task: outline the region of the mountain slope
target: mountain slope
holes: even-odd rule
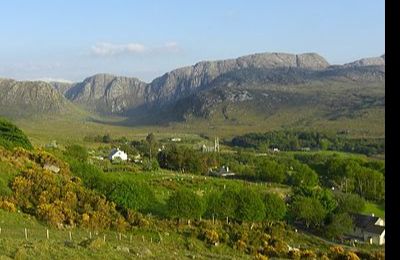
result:
[[[72,109],[72,106],[69,101],[48,83],[40,81],[17,81],[9,79],[0,79],[0,107],[1,115],[12,117],[20,117],[33,116],[47,114],[53,114],[53,115],[66,113]]]
[[[332,66],[322,57],[314,53],[297,54],[277,53],[260,53],[232,59],[215,61],[204,61],[191,66],[180,68],[167,73],[147,84],[135,78],[122,77],[106,74],[99,74],[88,78],[81,82],[68,86],[64,85],[56,86],[68,99],[90,111],[105,115],[121,115],[134,117],[147,113],[152,114],[171,106],[177,102],[180,104],[189,97],[211,89],[223,86],[247,89],[251,85],[263,86],[276,85],[304,84],[308,82],[323,81],[359,82],[380,81],[384,80],[384,55],[377,58],[368,58],[343,65]]]
[[[174,70],[156,79],[151,82],[151,97],[149,101],[155,103],[159,106],[179,99],[199,90],[207,88],[212,81],[223,74],[244,69],[266,69],[289,68],[294,68],[312,70],[320,70],[328,67],[329,63],[323,58],[317,54],[313,53],[301,54],[300,55],[281,53],[261,53],[240,57],[236,59],[232,59],[217,61],[212,61],[200,62],[195,65]]]
[[[98,74],[91,77],[87,78],[81,83],[76,83],[65,92],[65,96],[71,101],[84,107],[90,111],[97,112],[101,114],[117,114],[126,113],[128,110],[144,104],[148,88],[147,84],[135,78],[119,77],[108,74]]]

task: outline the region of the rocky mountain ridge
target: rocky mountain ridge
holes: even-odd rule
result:
[[[109,74],[97,74],[87,78],[81,82],[74,83],[52,82],[24,82],[5,80],[0,80],[0,106],[21,109],[27,109],[41,113],[48,111],[58,112],[62,110],[68,100],[74,104],[94,113],[106,115],[117,115],[132,116],[137,111],[145,112],[149,115],[155,111],[164,110],[171,113],[184,114],[188,112],[177,111],[185,107],[190,111],[200,108],[201,112],[195,110],[192,114],[200,114],[210,106],[227,101],[235,103],[248,101],[254,98],[252,88],[268,90],[272,85],[286,85],[307,84],[318,81],[360,82],[385,81],[385,54],[379,57],[362,59],[342,65],[331,65],[322,57],[315,53],[294,54],[282,53],[259,53],[233,59],[199,62],[194,65],[173,70],[155,79],[151,83],[146,83],[136,78],[117,76]],[[15,87],[20,85],[25,87]]]

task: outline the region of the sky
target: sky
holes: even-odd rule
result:
[[[200,61],[233,58],[254,53],[269,52],[302,53],[315,52],[323,56],[330,64],[343,64],[357,59],[382,55],[385,51],[385,9],[384,0],[337,0],[333,1],[307,0],[300,1],[292,0],[205,0],[199,1],[171,0],[167,1],[139,0],[2,0],[0,6],[0,77],[14,78],[20,80],[55,80],[78,81],[97,73],[109,73],[118,75],[136,77],[147,82],[173,69],[194,64]]]

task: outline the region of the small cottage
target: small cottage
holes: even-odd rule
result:
[[[353,231],[351,235],[357,237],[361,240],[370,244],[383,245],[385,244],[385,222],[382,218],[374,216],[374,214],[371,215],[355,214],[353,216],[354,227]]]
[[[126,153],[118,148],[114,149],[112,149],[108,157],[111,161],[118,159],[124,161],[125,161],[129,158],[128,157],[127,153]]]

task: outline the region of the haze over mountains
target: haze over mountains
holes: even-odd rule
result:
[[[163,121],[176,120],[186,120],[194,117],[209,118],[214,114],[219,114],[226,120],[236,119],[233,110],[247,110],[263,116],[272,113],[281,107],[312,106],[319,104],[326,106],[330,113],[336,111],[334,107],[337,102],[341,102],[340,109],[346,107],[351,110],[373,106],[384,106],[385,56],[363,59],[342,65],[331,65],[322,57],[315,53],[296,54],[276,53],[260,53],[227,60],[213,61],[204,61],[168,72],[148,84],[136,78],[118,76],[107,74],[97,74],[77,83],[16,81],[7,79],[0,80],[0,101],[1,115],[13,117],[25,116],[34,113],[38,115],[49,113],[54,114],[71,112],[74,105],[94,113],[104,115],[120,115],[129,117],[131,122],[151,121],[150,118]],[[343,85],[347,86],[346,91],[338,92],[338,88],[329,88],[333,86]],[[373,91],[366,86],[373,86]],[[364,93],[367,87],[369,93]]]

